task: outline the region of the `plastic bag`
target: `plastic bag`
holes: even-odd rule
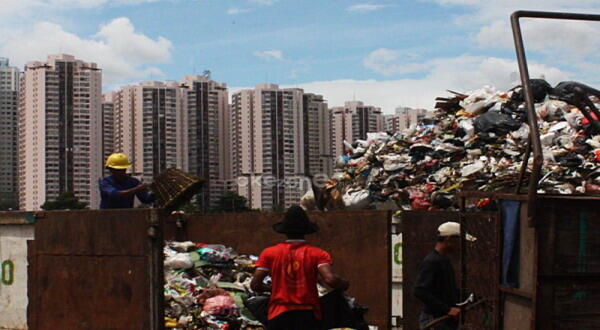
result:
[[[486,113],[479,116],[474,119],[474,125],[477,133],[493,133],[497,136],[504,136],[510,132],[518,130],[522,124],[519,120],[513,119],[510,115],[503,113],[495,111],[491,111]]]
[[[516,130],[511,132],[510,134],[514,139],[523,140],[528,138],[530,133],[529,125],[525,123],[522,123],[520,128]]]
[[[359,190],[353,192],[349,191],[344,194],[343,199],[344,204],[348,210],[358,210],[363,209],[369,205],[371,201],[370,198],[370,194],[369,190],[363,189],[365,190]]]
[[[268,308],[270,296],[262,295],[252,296],[244,300],[244,305],[251,313],[256,319],[264,325],[266,325],[268,321]]]
[[[473,92],[466,98],[459,103],[460,106],[463,107],[466,112],[472,115],[476,115],[480,114],[484,112],[491,106],[495,104],[499,99],[495,88],[490,86],[486,86],[481,89],[477,90]]]
[[[476,173],[482,170],[485,166],[483,162],[479,161],[478,161],[473,164],[468,165],[463,167],[461,171],[461,175],[464,177],[467,177]]]
[[[304,195],[301,199],[300,204],[301,207],[306,211],[310,211],[316,209],[316,203],[314,194],[312,189],[309,189]]]
[[[212,315],[227,316],[225,317],[236,316],[239,314],[238,308],[233,298],[228,294],[222,294],[206,299],[203,306],[203,311],[208,313]]]
[[[196,244],[190,241],[186,241],[184,242],[173,242],[169,243],[170,247],[174,250],[178,252],[188,252],[192,250],[196,247]]]
[[[164,263],[164,267],[171,269],[187,269],[191,268],[195,265],[194,264],[190,257],[188,253],[177,253],[173,255],[168,257],[167,257]]]
[[[553,89],[549,83],[543,79],[531,79],[529,80],[534,100],[534,103],[538,103],[543,101],[546,97]],[[511,96],[511,101],[519,102],[520,103],[525,102],[524,91],[523,86],[518,86],[513,89],[515,90]]]

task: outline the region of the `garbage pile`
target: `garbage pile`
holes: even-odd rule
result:
[[[220,245],[197,244],[192,242],[167,242],[164,249],[164,263],[165,285],[164,289],[165,303],[165,327],[172,329],[263,329],[261,325],[244,306],[243,301],[251,292],[249,286],[257,257],[251,256],[238,255],[233,249]]]
[[[452,92],[452,97],[438,98],[433,116],[410,128],[392,135],[384,132],[368,133],[366,140],[358,140],[351,144],[344,142],[348,152],[337,159],[335,173],[324,189],[314,191],[315,200],[327,209],[360,209],[371,208],[413,210],[453,209],[457,207],[455,196],[460,189],[491,191],[513,192],[517,183],[530,132],[523,90],[518,86],[506,92],[498,91],[494,87],[487,86],[467,94]],[[553,194],[591,194],[600,192],[600,173],[597,166],[600,161],[600,114],[592,107],[600,108],[600,91],[576,82],[563,82],[552,88],[544,79],[531,79],[543,152],[543,168],[538,193]],[[310,203],[311,191],[302,202],[303,205],[315,205]],[[532,157],[527,164],[531,168],[533,162]]]

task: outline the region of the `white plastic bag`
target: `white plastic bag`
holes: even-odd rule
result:
[[[187,269],[191,268],[195,265],[194,264],[190,257],[188,253],[178,253],[171,256],[167,257],[164,263],[164,267],[171,269]]]
[[[347,210],[358,210],[363,209],[370,204],[370,194],[368,190],[364,189],[365,190],[352,191],[348,191],[344,194],[343,199],[344,204]]]
[[[301,199],[300,204],[300,205],[305,211],[309,211],[317,209],[316,208],[316,203],[314,194],[312,189],[309,189],[304,195]]]
[[[461,175],[464,177],[467,177],[476,173],[482,170],[485,166],[483,162],[479,161],[478,161],[474,163],[463,167],[461,171]]]
[[[458,104],[468,113],[474,115],[482,114],[485,108],[500,100],[500,99],[495,88],[490,86],[484,86],[483,88],[470,93],[470,95]]]

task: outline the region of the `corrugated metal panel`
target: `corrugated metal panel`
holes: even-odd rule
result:
[[[351,282],[350,294],[356,297],[359,303],[369,306],[370,311],[366,316],[367,320],[383,329],[389,328],[389,318],[391,311],[391,287],[390,214],[386,211],[366,211],[344,212],[314,212],[309,214],[312,220],[317,222],[321,229],[317,234],[307,236],[308,242],[328,251],[334,259],[334,270]],[[185,215],[186,223],[185,228],[178,235],[174,216],[165,228],[165,238],[173,238],[177,235],[179,239],[186,238],[193,241],[208,243],[218,243],[233,247],[238,253],[258,255],[264,248],[282,241],[283,237],[272,230],[271,225],[281,220],[282,215],[275,213],[240,213],[242,214]]]

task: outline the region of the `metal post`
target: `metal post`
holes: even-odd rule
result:
[[[511,16],[511,22],[516,52],[521,78],[522,87],[524,91],[528,116],[528,121],[530,128],[530,138],[529,142],[534,155],[533,166],[530,179],[528,193],[528,209],[527,214],[529,225],[534,226],[534,218],[536,209],[538,181],[540,177],[541,169],[543,162],[543,154],[539,135],[539,131],[530,82],[527,62],[519,19],[524,18],[558,19],[573,20],[600,21],[600,15],[583,14],[550,12],[524,11],[516,11]],[[525,166],[520,170],[522,171],[520,179],[524,175]]]

